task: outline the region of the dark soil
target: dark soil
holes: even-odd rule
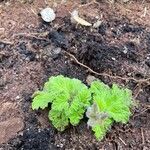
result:
[[[81,149],[98,150],[102,149],[109,150],[123,150],[134,149],[138,150],[142,149],[146,150],[150,149],[150,113],[149,109],[150,99],[150,86],[147,82],[140,85],[131,79],[126,81],[116,78],[109,78],[105,76],[99,76],[89,72],[70,58],[64,51],[71,53],[81,62],[97,72],[109,74],[113,76],[129,77],[133,77],[136,79],[142,79],[150,77],[150,26],[134,22],[126,16],[112,12],[118,9],[107,12],[107,8],[109,4],[101,3],[102,6],[99,9],[97,5],[88,6],[98,11],[99,16],[103,12],[104,17],[101,25],[96,29],[73,24],[70,21],[69,16],[61,17],[49,25],[39,20],[38,26],[32,27],[31,31],[35,33],[41,34],[46,32],[46,35],[41,37],[35,35],[29,34],[18,35],[15,40],[15,44],[12,45],[4,42],[0,42],[0,66],[1,70],[0,75],[1,79],[5,77],[8,80],[1,80],[0,84],[0,89],[2,92],[2,97],[7,94],[12,97],[12,102],[15,96],[12,93],[18,92],[21,97],[21,101],[19,103],[24,119],[25,128],[17,136],[0,146],[3,150],[45,150],[56,149],[77,150]],[[134,110],[133,115],[127,125],[115,124],[102,141],[97,141],[92,133],[87,127],[86,122],[86,118],[82,120],[80,124],[76,127],[69,127],[62,133],[55,130],[47,118],[47,110],[43,111],[31,111],[31,97],[33,92],[38,89],[42,89],[44,82],[47,81],[50,76],[61,74],[73,78],[77,78],[86,83],[86,79],[89,74],[93,75],[106,83],[110,85],[114,82],[132,89],[134,97],[141,88],[141,91],[136,98],[139,103],[139,107]],[[96,22],[96,18],[91,18],[87,15],[84,17],[92,22]],[[15,92],[13,90],[7,91],[6,86],[10,89],[14,86],[15,87]],[[15,78],[13,78],[9,72],[15,72]]]

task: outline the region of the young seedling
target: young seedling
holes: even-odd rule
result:
[[[40,109],[38,108],[44,109],[50,105],[47,104],[51,104],[49,114],[48,116],[54,126],[57,130],[62,131],[70,124],[74,125],[74,126],[78,124],[83,117],[83,115],[87,109],[86,115],[89,119],[87,123],[92,129],[95,133],[96,138],[101,140],[105,136],[107,132],[112,126],[113,122],[117,122],[126,123],[128,122],[131,115],[130,109],[133,103],[132,98],[132,92],[128,89],[123,89],[119,87],[114,83],[111,88],[98,80],[92,82],[90,88],[89,88],[78,79],[72,79],[59,75],[60,76],[50,77],[48,82],[46,82],[42,91],[38,91],[33,94],[32,109]],[[91,99],[93,104],[90,107]]]
[[[89,105],[90,105],[91,95],[90,91],[89,91],[87,86],[77,79],[70,79],[70,78],[59,75],[60,76],[50,77],[48,82],[46,82],[42,91],[38,91],[33,94],[32,110],[33,109],[39,109],[39,108],[43,109],[47,108],[49,103],[51,104],[51,108],[48,116],[54,126],[57,130],[62,131],[70,124],[74,125],[74,126],[78,124],[83,117],[83,115]]]
[[[130,109],[133,103],[132,100],[132,92],[128,89],[122,89],[115,84],[112,85],[112,88],[111,88],[98,80],[97,81],[93,81],[90,88],[91,93],[93,97],[93,105],[88,108],[86,114],[86,115],[89,119],[87,124],[92,127],[92,129],[95,133],[96,138],[101,140],[105,135],[106,133],[111,127],[114,121],[116,122],[127,123],[129,120],[130,115],[131,117],[131,113]]]

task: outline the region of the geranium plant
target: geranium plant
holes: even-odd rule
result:
[[[88,126],[91,126],[93,131],[95,132],[95,135],[97,139],[101,139],[105,136],[106,132],[110,129],[113,123],[113,122],[117,122],[126,123],[129,121],[129,117],[131,116],[130,106],[131,107],[133,103],[132,100],[132,92],[128,89],[124,89],[115,84],[112,85],[112,88],[103,83],[98,80],[97,81],[93,81],[90,88],[91,93],[93,97],[93,104],[87,110],[86,114],[89,119],[88,122]]]
[[[70,79],[70,78],[59,75],[60,76],[56,76],[50,77],[48,82],[46,82],[42,91],[38,91],[33,94],[32,110],[33,109],[40,109],[38,108],[44,109],[49,106],[47,105],[51,103],[51,107],[49,107],[50,111],[48,116],[54,126],[57,130],[62,131],[69,125],[69,123],[73,125],[77,125],[83,117],[83,115],[87,108],[90,104],[91,96],[90,91],[89,91],[87,86],[77,79]]]
[[[132,98],[132,93],[129,89],[121,88],[118,85],[114,84],[110,87],[102,82],[98,80],[92,82],[89,88],[78,79],[73,79],[59,75],[50,77],[48,81],[44,85],[43,91],[38,91],[33,94],[32,109],[40,109],[38,108],[45,109],[47,106],[49,109],[49,114],[48,116],[54,126],[57,130],[62,131],[70,124],[75,126],[78,125],[80,121],[83,117],[85,112],[88,119],[87,123],[92,129],[95,133],[96,138],[101,140],[106,134],[108,130],[110,130],[113,123],[116,122],[127,123],[131,114],[130,109],[133,103]]]

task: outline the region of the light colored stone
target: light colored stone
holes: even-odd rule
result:
[[[62,49],[58,47],[56,48],[55,48],[52,50],[54,55],[59,54],[60,54],[61,50]]]
[[[53,9],[48,7],[48,8],[43,9],[40,13],[42,18],[45,22],[52,22],[56,17],[56,15]]]
[[[101,22],[103,21],[99,20],[92,25],[94,26],[92,27],[97,28],[103,23]]]
[[[86,81],[88,85],[92,85],[91,84],[95,79],[96,81],[96,77],[92,76],[93,75],[88,75]]]
[[[1,122],[0,123],[0,144],[5,143],[10,139],[14,137],[17,133],[18,132],[22,130],[24,126],[23,119],[19,118],[11,118],[5,121]]]

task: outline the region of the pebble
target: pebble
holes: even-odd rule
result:
[[[61,50],[62,49],[58,47],[56,48],[55,48],[52,50],[54,55],[60,54]]]
[[[98,28],[102,23],[103,22],[99,20],[93,24],[94,29],[95,28]]]
[[[112,59],[113,60],[115,61],[116,60],[113,56]]]
[[[48,7],[48,8],[43,9],[40,13],[42,18],[45,22],[52,22],[54,19],[55,21],[56,15],[53,9]]]
[[[88,85],[92,85],[91,84],[95,79],[96,81],[96,77],[92,76],[93,75],[88,75],[86,81]]]

